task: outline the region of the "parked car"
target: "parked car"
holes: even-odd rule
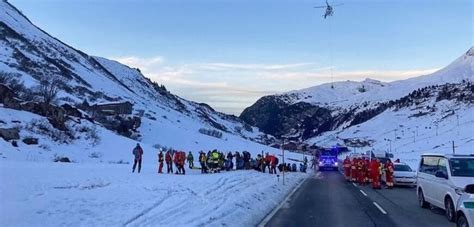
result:
[[[417,175],[417,193],[419,204],[422,208],[427,208],[430,204],[445,210],[445,214],[449,221],[455,221],[456,217],[456,212],[455,207],[458,203],[459,198],[464,192],[465,187],[470,184],[474,184],[474,155],[454,155],[432,154],[422,154]]]
[[[463,227],[474,226],[474,184],[468,184],[464,190],[464,191],[460,197],[456,207],[456,213],[457,219],[456,223],[458,227]]]
[[[417,177],[416,171],[412,170],[410,166],[404,163],[394,163],[394,172],[393,181],[394,185],[416,187]],[[385,183],[385,178],[382,179]],[[385,177],[385,173],[384,176]]]

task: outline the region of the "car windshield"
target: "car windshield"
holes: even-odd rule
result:
[[[461,177],[474,177],[474,158],[455,158],[448,161],[450,162],[451,170],[451,174],[452,176]]]
[[[395,165],[394,168],[395,171],[399,171],[410,172],[413,170],[407,165]]]
[[[321,156],[337,156],[337,152],[333,150],[325,150],[321,151]]]

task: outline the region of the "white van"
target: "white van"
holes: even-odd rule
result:
[[[456,205],[460,196],[464,192],[464,188],[469,184],[474,184],[474,155],[454,155],[432,154],[422,154],[419,167],[417,174],[417,193],[420,207],[426,208],[430,205],[445,209],[446,217],[451,221],[455,221],[456,215],[455,205]]]

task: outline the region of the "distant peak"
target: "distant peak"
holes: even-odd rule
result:
[[[474,56],[474,46],[470,48],[466,53],[467,56]]]

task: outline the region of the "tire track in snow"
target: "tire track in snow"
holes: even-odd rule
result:
[[[130,219],[126,222],[125,222],[123,226],[127,226],[136,221],[140,218],[148,213],[165,201],[166,201],[168,197],[170,194],[169,190],[166,196],[165,196],[161,199],[156,202],[151,206],[143,210],[139,213]]]

